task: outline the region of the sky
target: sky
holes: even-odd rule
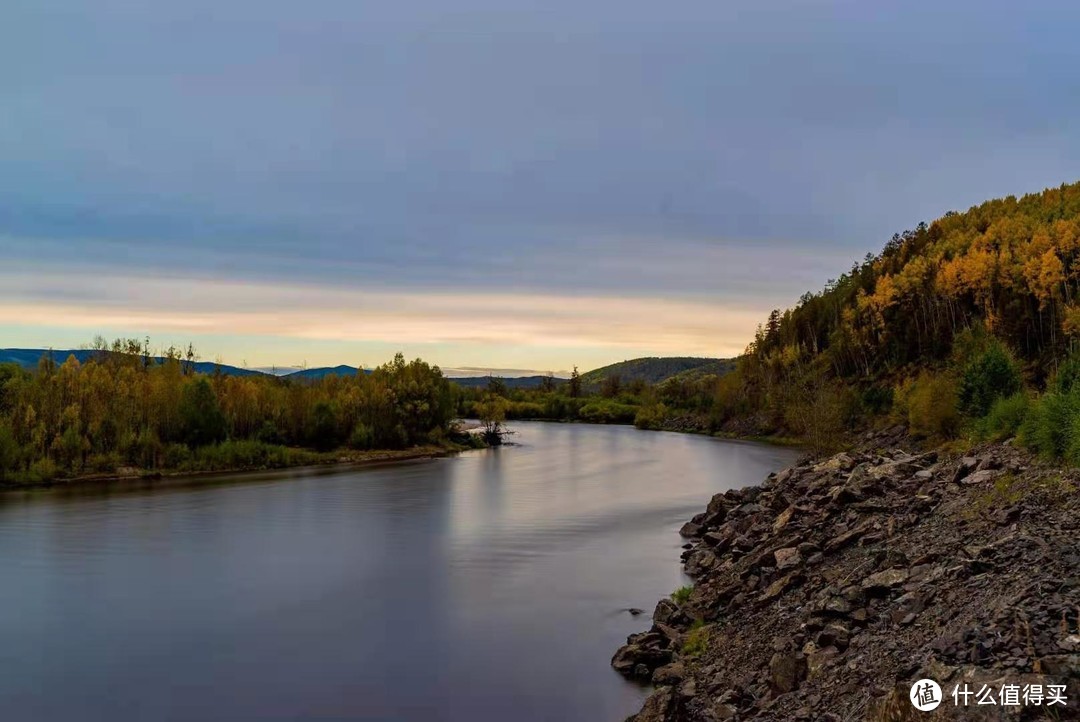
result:
[[[1080,179],[1080,43],[1074,42],[1080,9],[1075,3],[974,1],[574,0],[246,0],[158,3],[141,0],[5,0],[0,27],[0,347],[75,347],[101,336],[148,336],[157,345],[194,343],[203,358],[253,366],[380,364],[399,350],[449,368],[563,372],[645,355],[730,356],[741,352],[771,308],[788,307],[898,232],[992,197],[1030,192]]]

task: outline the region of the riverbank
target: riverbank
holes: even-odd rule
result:
[[[642,426],[632,422],[618,422],[560,418],[546,418],[512,419],[508,423],[516,421],[567,424],[576,423],[603,426],[630,426],[642,431],[649,431],[688,434],[735,441],[745,441],[794,448],[805,448],[806,440],[779,434],[766,435],[731,431],[711,431],[706,422],[696,417],[675,417],[655,426]]]
[[[198,461],[206,468],[191,468],[192,462],[187,462],[188,468],[142,468],[134,466],[118,467],[116,471],[84,473],[73,476],[21,481],[0,481],[0,491],[24,490],[137,481],[179,480],[222,475],[263,473],[269,471],[310,468],[347,468],[372,464],[446,457],[466,450],[487,447],[480,433],[482,425],[475,421],[459,422],[456,432],[458,439],[467,438],[468,443],[448,441],[441,445],[424,445],[401,450],[382,450],[360,451],[347,449],[325,452],[296,447],[271,446],[254,442],[239,442],[239,445],[253,447],[240,454],[225,454],[218,458]],[[632,424],[561,419],[530,419],[517,421],[605,426],[629,426],[642,430],[708,436],[721,439],[754,442],[789,447],[802,447],[801,440],[778,436],[746,436],[733,433],[718,432],[683,424],[668,428],[642,429]],[[255,463],[245,463],[245,458],[259,458]]]
[[[1057,714],[1056,719],[1080,718],[1080,546],[1080,474],[1047,465],[1008,444],[985,445],[958,459],[910,451],[909,441],[894,432],[870,435],[849,452],[800,464],[769,476],[760,486],[719,494],[681,530],[689,540],[683,559],[694,588],[656,604],[651,630],[631,636],[611,661],[618,672],[656,685],[636,722],[742,719],[905,720],[919,715],[907,698],[913,682],[926,678],[937,680],[946,697],[938,718],[1019,719],[1019,707],[1002,716],[1000,706],[955,707],[950,696],[954,688],[978,692],[983,684],[999,695],[1002,685],[1061,685],[1069,703],[1026,712]]]
[[[477,447],[459,444],[427,445],[400,450],[317,452],[300,449],[298,454],[290,458],[295,459],[295,463],[223,466],[218,468],[178,470],[174,469],[158,469],[150,470],[126,466],[115,473],[99,473],[25,483],[0,483],[0,491],[11,491],[73,487],[125,482],[179,481],[227,475],[252,475],[275,471],[312,469],[333,470],[446,457]]]

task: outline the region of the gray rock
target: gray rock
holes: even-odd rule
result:
[[[990,482],[1001,476],[1004,472],[1000,470],[992,469],[983,469],[972,473],[962,480],[965,485],[976,485]]]
[[[681,682],[685,675],[685,666],[680,662],[674,662],[658,668],[653,672],[652,679],[653,684],[658,686],[663,685],[676,685]]]
[[[695,537],[699,536],[702,529],[700,525],[692,521],[688,521],[681,527],[679,532],[682,537]]]
[[[781,571],[793,568],[800,565],[802,561],[798,548],[794,547],[778,549],[774,553],[776,568]]]
[[[909,572],[905,569],[888,569],[883,571],[872,574],[863,580],[861,587],[868,593],[877,593],[886,592],[905,583],[909,576]]]
[[[673,617],[679,613],[678,607],[672,599],[664,598],[657,603],[652,616],[654,622],[662,624],[670,624]]]
[[[963,479],[975,469],[978,464],[978,458],[968,456],[961,458],[952,477],[952,483],[957,483]]]
[[[769,684],[775,694],[781,694],[795,691],[806,675],[806,661],[802,655],[777,653],[771,659],[769,665]]]

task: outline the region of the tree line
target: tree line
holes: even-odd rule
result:
[[[792,432],[820,446],[835,446],[844,435],[879,418],[907,423],[919,434],[944,438],[976,432],[998,402],[1011,397],[1014,410],[1046,390],[1060,390],[1057,380],[1080,342],[1080,186],[1080,182],[1024,196],[987,201],[962,213],[950,212],[933,222],[893,236],[878,255],[869,255],[816,293],[806,293],[793,309],[773,311],[759,329],[733,373],[718,379],[710,421],[716,427],[753,429],[761,433]]]
[[[819,291],[804,294],[794,308],[769,313],[731,372],[693,376],[678,375],[656,384],[627,383],[613,374],[584,391],[579,377],[546,389],[509,391],[496,385],[473,393],[473,401],[501,397],[507,418],[544,418],[602,422],[633,422],[643,428],[669,428],[746,436],[790,436],[819,449],[837,448],[868,425],[904,424],[916,435],[935,439],[1015,437],[1049,457],[1080,461],[1080,368],[1080,182],[1024,196],[992,200],[893,236],[878,255],[868,255]]]
[[[60,363],[45,354],[33,372],[12,364],[0,365],[0,481],[35,482],[88,473],[110,473],[125,465],[146,469],[189,469],[287,465],[315,457],[299,451],[326,452],[343,447],[356,450],[395,449],[447,441],[458,406],[457,391],[437,368],[418,359],[407,363],[402,355],[370,372],[347,377],[331,376],[315,381],[293,381],[266,375],[236,376],[194,373],[192,366],[193,350],[169,349],[159,355],[150,355],[148,342],[122,340],[100,350],[85,364],[71,357]]]

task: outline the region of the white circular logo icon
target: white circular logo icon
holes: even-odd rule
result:
[[[940,687],[934,680],[928,679],[923,679],[918,681],[911,687],[910,694],[910,698],[911,702],[915,708],[921,711],[930,711],[935,709],[942,703],[942,692]]]

